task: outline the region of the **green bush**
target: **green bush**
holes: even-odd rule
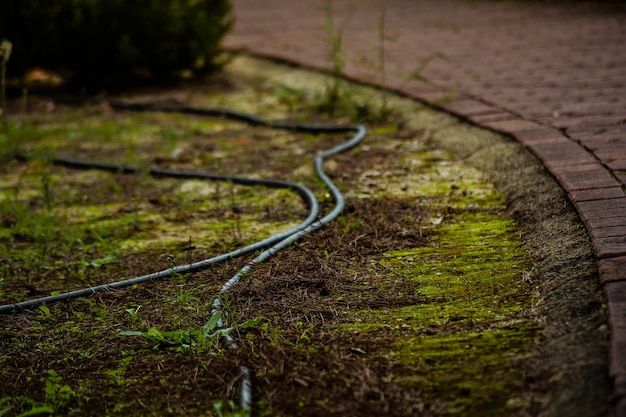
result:
[[[208,73],[220,68],[221,40],[232,25],[230,0],[0,0],[0,39],[9,39],[13,44],[13,51],[7,74],[14,77],[35,66],[64,73],[74,85],[93,88],[127,86],[142,80],[150,80],[159,82],[175,80],[185,71],[195,73]]]

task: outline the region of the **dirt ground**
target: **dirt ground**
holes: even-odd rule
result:
[[[91,300],[49,306],[49,310],[2,317],[2,379],[11,383],[0,391],[0,406],[23,411],[41,404],[54,405],[57,414],[70,411],[78,415],[210,415],[217,399],[236,398],[238,364],[245,361],[254,373],[255,414],[264,415],[399,415],[471,415],[562,416],[600,416],[608,414],[607,324],[594,261],[585,230],[559,186],[535,158],[511,139],[468,125],[464,121],[401,98],[366,91],[373,101],[386,100],[396,111],[393,121],[371,125],[373,141],[358,151],[358,158],[345,154],[326,164],[327,171],[349,194],[344,218],[313,234],[266,263],[257,266],[250,280],[232,291],[232,323],[256,317],[264,318],[261,325],[235,331],[242,349],[241,357],[204,350],[178,351],[146,348],[145,339],[121,338],[118,330],[143,330],[204,322],[213,296],[223,279],[238,271],[241,261],[230,261],[200,273],[125,291],[100,295]],[[381,260],[387,252],[432,246],[436,232],[432,225],[476,213],[474,204],[435,210],[434,199],[416,205],[411,182],[401,180],[411,169],[403,154],[426,152],[430,164],[464,165],[470,168],[462,174],[485,179],[506,197],[504,203],[484,208],[484,214],[513,218],[533,266],[520,286],[533,305],[508,318],[503,328],[525,321],[536,323],[540,334],[530,351],[512,345],[490,372],[512,389],[500,410],[481,410],[481,404],[502,403],[464,388],[453,394],[475,402],[455,410],[448,395],[428,397],[426,388],[407,387],[396,380],[409,370],[385,352],[389,346],[367,332],[336,332],[341,324],[359,322],[361,311],[403,308],[430,303],[409,279],[396,279]],[[121,254],[115,262],[90,270],[89,285],[105,282],[111,276],[134,276],[168,266],[170,252],[179,257],[204,257],[252,237],[239,229],[249,216],[265,213],[258,222],[270,228],[280,222],[295,222],[305,209],[283,195],[281,205],[249,202],[239,189],[212,188],[203,195],[222,196],[212,209],[186,214],[196,202],[163,197],[163,189],[176,192],[178,185],[169,182],[156,184],[145,178],[110,179],[86,184],[84,175],[62,174],[84,190],[94,190],[95,184],[106,184],[100,192],[84,191],[90,204],[121,203],[111,217],[134,213],[159,214],[176,228],[185,224],[175,248],[140,247]],[[218,166],[225,173],[282,177],[292,172],[302,179],[312,174],[308,157],[339,138],[308,138],[297,142],[281,134],[227,125],[219,127],[219,138],[237,141],[237,147],[208,145],[194,132],[189,143],[163,158],[164,144],[136,143],[138,163],[186,169],[216,167],[216,161],[195,155],[198,148],[231,163]],[[329,82],[321,75],[286,66],[242,57],[232,63],[228,77],[244,80],[253,97],[267,95],[268,85],[279,82],[283,91],[318,90]],[[231,89],[191,89],[135,94],[131,98],[189,105],[229,105],[216,96]],[[62,267],[46,268],[46,279],[29,286],[7,278],[4,287],[6,297],[44,295],[60,287],[54,276]],[[184,240],[188,230],[215,219],[232,224],[211,242]],[[234,95],[239,110],[271,117],[285,117],[269,101]],[[158,220],[139,221],[109,239],[126,239],[160,229]],[[480,332],[490,325],[460,322],[444,328],[431,327],[425,334],[458,330]],[[94,158],[101,150],[78,144],[67,152],[69,157]],[[85,112],[120,123],[121,116],[104,107]],[[307,183],[321,198],[324,210],[332,205],[318,181]],[[108,153],[110,160],[122,160],[128,151],[112,147]],[[460,188],[461,179],[450,177],[448,199]],[[3,172],[7,176],[23,168],[8,161]],[[43,201],[32,198],[31,209],[42,209]],[[4,214],[0,219],[7,228],[15,220]],[[7,255],[1,266],[16,269]],[[18,235],[11,243],[24,246]],[[174,117],[172,124],[188,124]],[[288,104],[298,107],[291,94]]]
[[[428,130],[430,143],[451,153],[456,159],[461,160],[485,173],[498,190],[506,195],[507,212],[517,220],[523,241],[538,262],[533,273],[540,302],[535,307],[545,326],[542,342],[529,360],[535,370],[537,383],[545,393],[542,416],[595,416],[606,415],[609,395],[608,363],[606,314],[590,243],[583,225],[564,192],[555,180],[534,156],[511,138],[469,125],[454,117],[443,113],[416,112],[410,102],[397,97],[393,104],[401,109],[408,126]],[[261,63],[254,71],[265,76],[285,78],[283,70]]]

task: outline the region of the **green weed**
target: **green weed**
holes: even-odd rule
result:
[[[332,65],[330,82],[326,87],[324,98],[321,102],[320,110],[326,112],[330,117],[334,117],[340,103],[343,100],[346,93],[343,87],[344,83],[342,79],[346,63],[343,54],[342,46],[343,32],[343,27],[338,30],[334,22],[333,0],[327,0],[324,10],[326,17],[326,30],[329,43],[331,48],[330,57]]]
[[[231,400],[226,403],[219,401],[213,404],[215,411],[218,417],[251,417],[251,410],[247,409],[246,410],[242,410]]]
[[[60,409],[66,406],[77,394],[70,386],[62,383],[62,378],[55,370],[48,370],[48,377],[44,379],[45,384],[44,388],[45,398],[45,402],[50,405],[55,409]]]
[[[68,406],[77,400],[80,395],[68,385],[63,383],[63,379],[55,370],[48,370],[46,376],[40,379],[44,384],[43,390],[44,398],[43,403],[27,397],[23,396],[13,398],[9,397],[3,397],[0,401],[0,416],[3,416],[10,412],[14,407],[5,405],[11,402],[16,404],[31,405],[30,409],[14,416],[17,417],[22,417],[49,414],[54,414],[61,415],[71,411]]]
[[[7,64],[10,58],[12,50],[12,43],[5,39],[0,40],[0,115],[2,115],[2,111],[6,111],[6,74]]]
[[[24,412],[16,415],[15,417],[24,417],[40,415],[47,414],[52,414],[56,411],[52,407],[48,406],[34,406],[29,410]],[[0,416],[4,416],[14,408],[10,406],[9,407],[1,408],[0,411]],[[7,397],[0,400],[0,408],[2,405],[11,399]]]
[[[174,331],[162,331],[154,327],[145,332],[133,331],[124,331],[120,333],[123,336],[140,336],[146,338],[153,350],[166,349],[172,349],[180,352],[195,349],[217,353],[218,349],[218,344],[220,337],[230,334],[233,331],[234,327],[223,328],[219,326],[219,322],[222,316],[220,311],[211,316],[205,325],[200,329],[185,329]],[[241,328],[246,328],[256,325],[261,319],[252,319],[236,327]]]

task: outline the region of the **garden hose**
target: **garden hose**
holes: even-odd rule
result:
[[[268,259],[281,250],[308,234],[317,230],[335,219],[345,208],[345,199],[343,195],[324,171],[323,164],[326,159],[349,150],[358,145],[364,138],[367,132],[365,126],[356,124],[347,125],[305,124],[269,121],[256,116],[225,109],[207,109],[191,107],[163,106],[151,103],[132,103],[116,100],[105,100],[113,109],[140,112],[161,112],[225,118],[243,122],[251,125],[291,131],[311,133],[354,133],[349,139],[334,147],[318,154],[314,161],[316,175],[326,186],[334,202],[334,208],[327,214],[318,220],[320,210],[318,201],[313,192],[303,185],[281,180],[262,179],[150,168],[140,168],[61,158],[56,158],[49,161],[53,164],[75,169],[93,169],[122,174],[142,174],[158,177],[167,177],[181,179],[194,179],[214,181],[227,181],[244,185],[287,189],[298,193],[308,207],[308,217],[295,227],[239,249],[214,257],[185,265],[178,266],[130,279],[82,289],[61,294],[0,306],[0,313],[4,314],[23,311],[37,306],[89,296],[93,294],[110,291],[150,281],[155,281],[181,274],[193,273],[205,269],[214,264],[238,257],[251,252],[262,250],[259,254],[238,271],[235,275],[223,284],[212,303],[212,315],[219,314],[223,317],[223,304],[222,297],[236,284],[250,272],[255,265]],[[252,387],[250,370],[242,364],[239,369],[240,373],[239,394],[239,405],[242,410],[252,410]],[[239,351],[238,347],[233,337],[227,334],[223,338],[224,343],[230,350]],[[23,154],[13,153],[8,156],[21,161],[27,161],[35,158]],[[226,327],[221,317],[217,327]]]
[[[8,313],[24,310],[38,306],[89,296],[93,294],[115,290],[145,282],[158,280],[171,277],[176,275],[196,272],[207,268],[211,265],[241,256],[245,254],[265,248],[308,226],[317,218],[319,211],[319,204],[314,194],[307,188],[302,185],[284,181],[275,180],[255,179],[243,177],[157,169],[147,169],[60,158],[56,158],[49,161],[53,164],[76,169],[93,169],[122,174],[143,174],[158,177],[168,177],[182,179],[198,179],[216,181],[225,181],[245,185],[260,185],[268,187],[289,189],[298,192],[309,208],[309,213],[306,219],[295,227],[234,251],[196,262],[171,268],[126,280],[91,287],[60,294],[7,305],[0,306],[0,313]],[[26,162],[32,158],[14,152],[11,157]]]

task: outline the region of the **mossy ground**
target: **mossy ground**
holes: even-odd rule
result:
[[[214,403],[236,398],[237,364],[244,361],[254,371],[255,412],[264,415],[521,415],[537,405],[526,383],[526,356],[532,351],[539,329],[533,318],[532,262],[520,241],[515,222],[506,216],[504,200],[477,170],[426,144],[432,128],[408,129],[399,118],[388,117],[374,125],[363,145],[326,163],[326,169],[349,198],[342,218],[259,266],[228,298],[229,322],[240,323],[257,316],[264,320],[259,326],[237,330],[235,336],[242,349],[241,357],[231,357],[217,345],[198,349],[155,349],[142,338],[121,337],[120,330],[148,331],[152,327],[168,332],[200,328],[207,320],[216,291],[246,260],[231,261],[200,273],[2,317],[0,380],[11,382],[0,389],[0,409],[16,415],[35,407],[61,415],[208,415],[214,412]],[[3,121],[2,149],[30,152],[40,159],[26,164],[7,160],[1,170],[0,298],[6,303],[140,275],[211,256],[264,237],[297,222],[307,211],[293,193],[217,183],[69,170],[45,162],[52,155],[125,164],[299,180],[315,190],[325,210],[332,204],[311,173],[311,156],[343,139],[329,136],[293,135],[222,121],[170,115],[116,113],[105,106],[64,107],[40,100],[40,111],[12,115]],[[286,90],[267,80],[249,79],[240,68],[232,88],[191,89],[142,95],[144,99],[202,106],[229,107],[279,118],[324,119],[316,109],[305,105],[306,90]],[[378,105],[366,102],[372,115]]]
[[[415,304],[400,307],[370,308],[358,311],[358,322],[340,324],[339,330],[375,339],[381,351],[377,353],[398,363],[395,378],[400,384],[412,386],[427,397],[446,402],[446,415],[501,415],[529,405],[528,399],[517,397],[525,379],[524,359],[533,349],[539,335],[540,328],[532,314],[533,300],[529,280],[532,263],[517,234],[515,222],[502,214],[503,196],[476,183],[472,188],[480,197],[457,197],[452,205],[449,196],[434,197],[432,203],[439,207],[449,206],[450,213],[433,220],[438,225],[428,231],[430,243],[426,246],[386,252],[379,262],[395,275],[403,278],[405,288],[410,288],[418,300]]]

